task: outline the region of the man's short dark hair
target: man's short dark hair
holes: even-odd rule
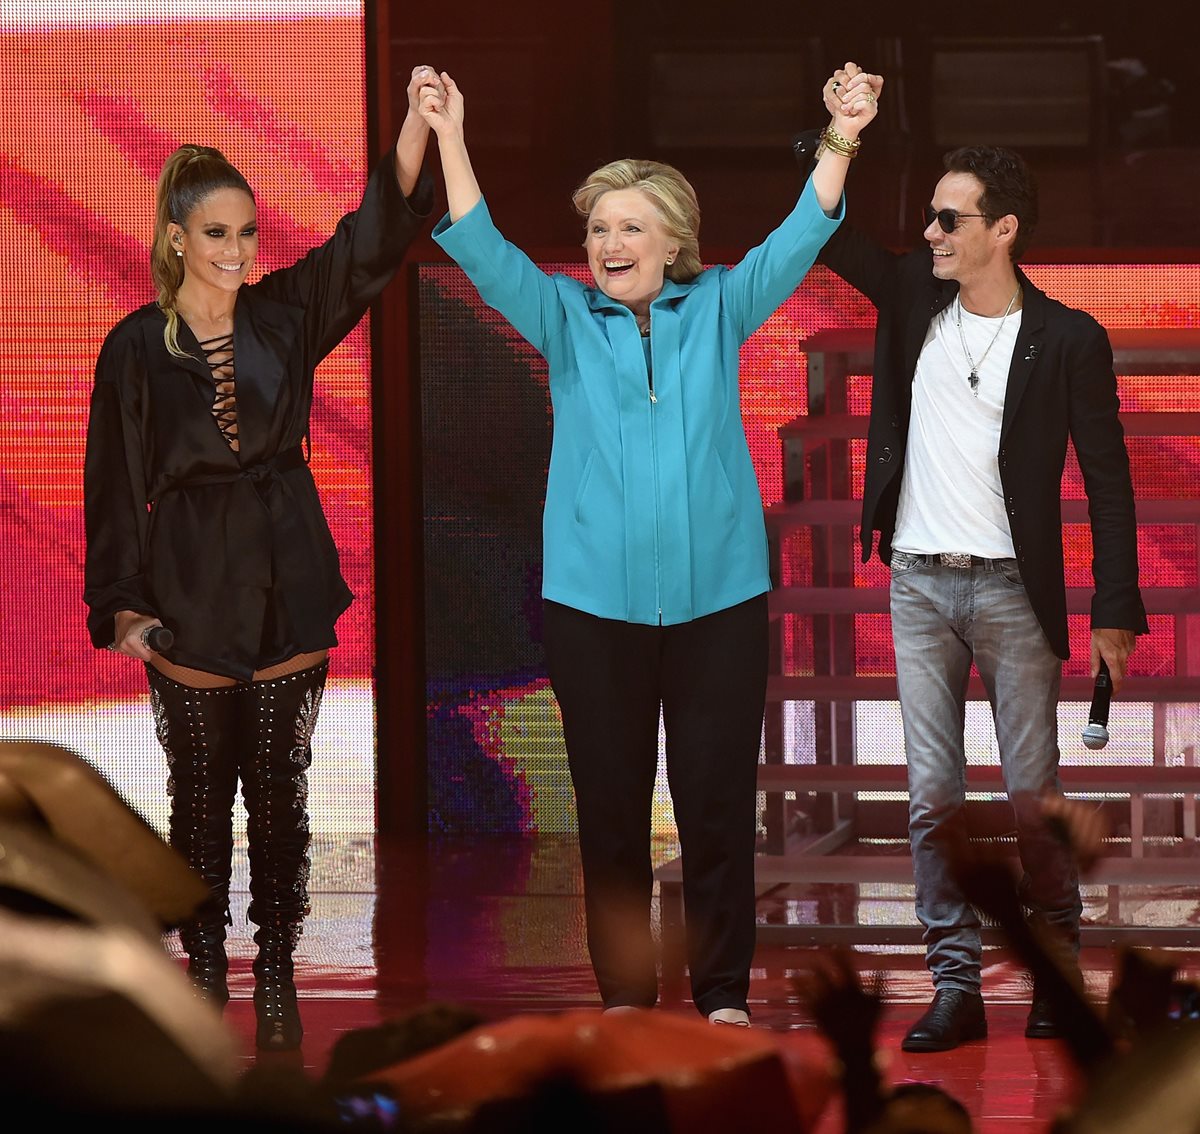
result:
[[[1011,260],[1017,261],[1029,245],[1038,221],[1038,192],[1035,178],[1022,158],[1013,151],[997,146],[960,147],[945,154],[943,160],[945,172],[971,173],[984,185],[978,206],[990,228],[1000,217],[1011,214],[1017,217],[1019,224],[1016,237],[1011,249]]]

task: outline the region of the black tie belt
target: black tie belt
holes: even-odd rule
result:
[[[304,553],[308,543],[299,504],[282,474],[306,465],[302,447],[295,446],[261,462],[234,471],[199,475],[172,482],[162,495],[182,490],[224,485],[233,485],[234,499],[228,501],[224,517],[227,553],[226,568],[230,581],[242,585],[271,587],[279,576],[301,586],[311,585],[310,566]],[[267,520],[267,532],[262,531],[262,518]]]

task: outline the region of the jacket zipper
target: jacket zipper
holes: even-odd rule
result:
[[[653,499],[655,518],[655,545],[654,550],[655,572],[655,595],[658,624],[662,625],[661,590],[661,556],[660,552],[661,538],[657,449],[657,438],[655,418],[651,409],[650,427],[653,480]],[[648,392],[651,406],[657,405],[657,398],[654,390],[652,357],[647,367]]]

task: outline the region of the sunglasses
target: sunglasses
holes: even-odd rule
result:
[[[987,214],[973,214],[963,213],[951,208],[944,208],[940,210],[934,210],[930,204],[923,207],[922,213],[926,229],[936,219],[942,231],[948,234],[953,233],[956,229],[960,219],[976,217],[986,219]]]

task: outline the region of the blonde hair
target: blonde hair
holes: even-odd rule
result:
[[[656,207],[668,236],[680,247],[673,263],[665,267],[665,276],[676,282],[688,283],[699,275],[703,267],[699,252],[700,207],[694,189],[679,171],[670,165],[653,161],[627,158],[610,162],[591,173],[575,191],[572,198],[575,209],[585,219],[590,216],[600,197],[609,191],[635,189],[646,195]]]
[[[188,357],[178,344],[178,316],[175,306],[177,295],[184,276],[182,259],[171,246],[169,224],[184,226],[194,210],[212,192],[229,187],[243,191],[254,201],[254,195],[244,177],[218,150],[205,146],[185,145],[175,150],[166,161],[160,174],[157,188],[155,226],[150,254],[151,276],[157,290],[157,303],[168,319],[163,338],[168,350],[175,357]]]

